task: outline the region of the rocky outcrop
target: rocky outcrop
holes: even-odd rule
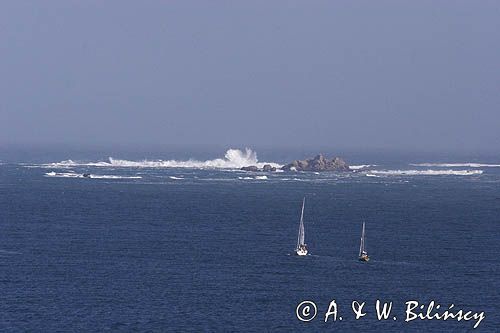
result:
[[[268,172],[272,172],[276,171],[276,167],[274,167],[269,164],[265,164],[263,167],[262,171]]]
[[[254,172],[262,171],[267,172],[274,172],[278,169],[277,168],[269,164],[265,164],[261,170],[259,167],[255,166],[249,166],[241,167],[240,170]]]
[[[312,158],[304,160],[296,160],[291,163],[286,165],[282,167],[282,170],[287,171],[313,171],[317,172],[328,171],[350,171],[348,164],[341,158],[337,157],[330,159],[325,158],[324,156],[320,154]]]
[[[255,172],[259,171],[259,168],[256,166],[245,166],[247,167],[243,167],[239,170],[248,171]]]
[[[329,159],[320,154],[313,158],[302,160],[296,160],[280,168],[285,171],[311,171],[315,172],[330,171],[351,171],[347,163],[343,159],[336,157]],[[269,164],[265,164],[262,168],[254,165],[242,167],[241,166],[240,170],[252,172],[273,172],[277,171],[277,168]]]

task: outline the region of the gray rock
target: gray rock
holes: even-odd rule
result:
[[[283,170],[288,171],[292,170],[301,171],[312,171],[316,172],[329,171],[350,171],[348,164],[341,158],[337,157],[330,159],[325,158],[324,156],[320,154],[312,158],[304,160],[296,160],[291,163],[286,165],[282,167]]]
[[[262,170],[266,172],[272,172],[276,171],[276,167],[274,167],[268,164],[267,164],[265,165],[264,165]]]
[[[256,166],[245,166],[247,167],[243,167],[239,170],[248,171],[255,172],[259,171],[259,168]]]

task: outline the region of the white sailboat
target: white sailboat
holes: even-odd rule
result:
[[[366,251],[365,244],[365,223],[363,222],[361,239],[358,259],[365,262],[369,261],[369,257]]]
[[[305,242],[304,223],[303,219],[305,202],[305,198],[304,196],[303,202],[300,220],[299,227],[298,235],[297,244],[295,252],[297,256],[303,256],[307,255],[308,251]]]

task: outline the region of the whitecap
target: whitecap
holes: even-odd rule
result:
[[[369,177],[375,177],[379,178],[380,176],[370,173],[367,173],[366,176]]]
[[[350,164],[349,169],[353,170],[357,170],[364,169],[377,166],[376,164],[363,164],[361,165],[351,165]]]
[[[83,174],[79,174],[72,172],[56,173],[58,172],[49,172],[44,174],[47,177],[72,178],[78,178],[105,179],[140,179],[143,177],[139,176],[130,176],[110,175],[103,175],[89,174],[86,178]]]
[[[241,167],[254,165],[260,168],[267,164],[280,169],[282,165],[272,162],[259,162],[257,158],[257,153],[247,147],[244,151],[237,149],[228,149],[225,154],[224,158],[219,158],[210,160],[202,161],[191,159],[183,161],[181,160],[146,160],[134,161],[121,159],[117,159],[110,157],[109,161],[87,162],[81,162],[70,160],[72,159],[59,162],[46,164],[41,166],[51,168],[63,168],[83,166],[98,167],[122,167],[145,168],[184,168],[207,169],[240,169]]]
[[[465,163],[427,163],[409,164],[413,166],[432,167],[470,167],[474,168],[487,167],[500,167],[500,164],[494,164],[476,163],[469,162]]]
[[[88,177],[90,178],[97,179],[142,179],[142,177],[140,176],[128,176],[110,175],[98,175],[92,174]]]
[[[407,176],[422,175],[434,176],[439,175],[449,175],[462,176],[479,175],[484,172],[481,170],[437,170],[429,169],[427,170],[369,170],[370,174],[381,175],[389,175],[387,176],[396,175],[403,175]]]

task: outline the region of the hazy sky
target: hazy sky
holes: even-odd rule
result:
[[[347,148],[446,149],[487,149],[498,152],[500,145],[500,1],[161,1],[4,1],[0,3],[0,143],[135,144],[213,144],[231,146],[327,146]]]

